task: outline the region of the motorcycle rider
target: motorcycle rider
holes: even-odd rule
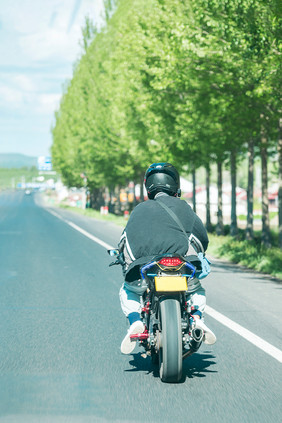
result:
[[[197,277],[188,282],[188,290],[187,299],[192,304],[193,324],[204,332],[203,343],[213,344],[217,341],[214,334],[204,323],[203,315],[206,304],[205,290],[201,285],[200,279],[208,275],[210,269],[209,264],[204,254],[208,246],[208,238],[206,230],[202,222],[187,203],[179,198],[181,194],[179,174],[175,167],[168,162],[151,164],[145,174],[144,183],[147,190],[149,200],[141,203],[135,207],[122,234],[118,247],[123,256],[125,263],[123,267],[125,280],[120,290],[120,299],[122,311],[128,319],[130,326],[126,335],[121,344],[121,352],[125,354],[131,354],[137,342],[130,340],[130,335],[144,332],[144,325],[140,318],[141,308],[141,297],[147,288],[140,278],[140,268],[158,254],[179,254],[183,256],[189,256],[189,261],[200,261],[203,269],[196,274]],[[181,222],[179,225],[159,203],[164,203],[166,207],[170,208]],[[181,229],[180,224],[185,229],[186,237]]]

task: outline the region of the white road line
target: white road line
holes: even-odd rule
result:
[[[75,224],[69,221],[66,221],[69,225],[87,237],[100,245],[106,248],[107,249],[113,249],[115,248],[108,244],[96,237],[84,230]]]
[[[47,210],[56,217],[63,221],[73,228],[81,233],[93,241],[97,243],[107,249],[113,249],[116,248],[108,244],[84,230],[77,225],[70,221],[64,218],[52,210]]]
[[[219,322],[235,332],[257,347],[277,360],[282,364],[282,351],[272,345],[253,333],[247,329],[238,324],[227,317],[208,306],[206,306],[205,312]]]
[[[209,306],[206,306],[205,312],[220,323],[232,330],[257,347],[281,363],[282,363],[282,351],[272,345],[266,341],[245,328]],[[111,249],[115,248],[108,244],[84,230],[72,222],[65,219],[55,212],[50,210],[47,210],[52,214],[58,218],[62,220],[70,226],[84,235],[93,241],[106,248],[107,249]]]
[[[45,210],[49,212],[51,214],[60,219],[64,221],[64,219],[58,214],[54,211],[47,208]]]

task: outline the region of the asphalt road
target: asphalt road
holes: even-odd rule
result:
[[[198,353],[185,360],[183,382],[179,384],[163,384],[149,359],[141,356],[142,350],[138,348],[129,356],[122,355],[119,350],[120,343],[127,329],[125,317],[121,313],[118,294],[122,280],[121,269],[108,266],[110,259],[105,248],[69,225],[66,220],[113,246],[117,244],[122,228],[59,209],[49,209],[41,206],[37,194],[28,196],[21,192],[2,192],[0,199],[0,422],[116,422],[188,422],[280,422],[282,410],[282,363],[209,315],[206,316],[206,322],[216,333],[218,340],[214,346],[202,346]],[[269,278],[220,261],[213,261],[212,273],[204,282],[209,306],[226,316],[282,351],[282,284]]]

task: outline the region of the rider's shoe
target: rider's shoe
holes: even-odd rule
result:
[[[199,329],[202,329],[204,334],[203,338],[203,342],[206,344],[213,345],[216,341],[216,337],[214,333],[209,329],[201,319],[195,319],[195,327]]]
[[[142,321],[138,320],[133,323],[129,328],[127,333],[121,344],[120,348],[122,353],[125,354],[130,354],[134,349],[136,345],[137,340],[132,340],[130,339],[130,335],[141,333],[143,333],[145,329],[145,327]]]

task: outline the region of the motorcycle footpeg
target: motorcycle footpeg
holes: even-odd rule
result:
[[[146,332],[142,333],[134,334],[130,335],[130,340],[135,341],[136,339],[139,340],[147,340],[149,337],[149,333]]]

